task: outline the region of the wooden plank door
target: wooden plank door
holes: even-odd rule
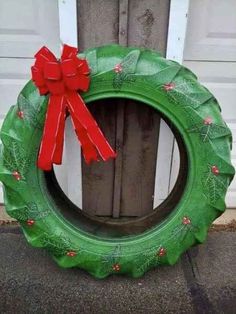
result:
[[[236,108],[235,104],[236,94],[236,0],[230,0],[225,1],[217,0],[205,0],[197,1],[191,0],[190,5],[185,49],[184,54],[184,64],[191,69],[198,75],[200,80],[216,97],[221,105],[223,117],[232,131],[233,135],[233,142],[232,157],[233,165],[236,166]],[[230,186],[226,199],[227,207],[236,208],[236,179],[235,177]]]
[[[59,54],[60,43],[59,34],[58,0],[48,0],[9,0],[0,2],[0,96],[0,124],[2,124],[4,118],[11,105],[16,104],[17,95],[25,84],[30,78],[30,68],[33,62],[33,57],[36,51],[44,45],[47,45],[54,53]],[[2,192],[0,194],[0,203],[3,202]]]
[[[111,99],[104,101],[99,101],[88,106],[111,144],[118,152],[117,160],[104,163],[93,164],[92,166],[82,165],[83,177],[83,209],[91,214],[116,217],[125,216],[140,216],[151,211],[153,206],[153,199],[158,139],[160,124],[160,118],[156,111],[149,107],[136,101],[117,99]],[[119,43],[123,45],[149,47],[160,51],[165,55],[169,9],[169,1],[162,1],[150,0],[146,1],[130,0],[111,1],[105,0],[92,0],[86,1],[79,0],[78,5],[78,21],[79,47],[83,50],[87,48],[112,43]]]

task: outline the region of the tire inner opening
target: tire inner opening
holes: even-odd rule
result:
[[[187,151],[183,141],[181,135],[174,125],[160,113],[155,109],[153,109],[145,104],[135,101],[135,103],[140,105],[142,110],[144,106],[150,108],[151,111],[165,121],[173,133],[178,146],[180,158],[180,164],[177,179],[172,190],[165,200],[155,208],[150,208],[150,212],[140,217],[130,217],[128,216],[116,218],[107,216],[93,215],[81,209],[70,200],[63,191],[58,182],[54,170],[45,173],[46,188],[56,204],[61,214],[70,222],[77,227],[94,235],[98,235],[107,238],[113,238],[131,235],[136,235],[152,228],[164,220],[175,208],[182,196],[186,185],[188,170],[188,162]],[[93,108],[99,104],[101,106],[107,106],[107,103],[111,103],[111,99],[99,100],[88,105],[89,109],[94,115]],[[126,110],[128,106],[132,106],[132,99],[130,103],[125,101]],[[119,107],[122,99],[116,99],[115,102]]]

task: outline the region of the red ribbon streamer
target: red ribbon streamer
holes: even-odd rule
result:
[[[53,164],[61,164],[62,158],[66,112],[70,113],[73,125],[78,138],[81,144],[83,153],[85,160],[88,164],[92,161],[98,161],[100,156],[105,161],[111,158],[115,158],[116,154],[108,143],[99,127],[87,108],[83,100],[77,92],[78,90],[87,91],[90,83],[89,72],[89,68],[86,60],[77,58],[78,49],[64,44],[61,60],[57,60],[51,51],[46,47],[42,47],[35,55],[36,60],[34,65],[31,69],[32,73],[32,79],[39,90],[41,96],[50,93],[44,128],[38,159],[38,167],[44,170],[51,170]]]

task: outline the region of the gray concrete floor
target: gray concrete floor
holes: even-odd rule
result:
[[[139,279],[134,279],[123,276],[113,276],[103,280],[96,280],[86,273],[78,269],[60,269],[44,250],[32,248],[25,241],[18,227],[8,226],[1,226],[0,231],[0,313],[83,313],[202,313],[236,313],[236,232],[211,232],[206,243],[191,249],[183,255],[181,259],[175,266],[158,268],[149,272],[143,277]]]

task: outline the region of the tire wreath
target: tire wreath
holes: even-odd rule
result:
[[[47,106],[48,97],[39,95],[38,91],[32,81],[28,82],[19,95],[16,105],[10,108],[2,127],[1,134],[2,141],[0,167],[0,178],[3,183],[5,204],[8,214],[19,221],[26,238],[32,246],[46,248],[52,255],[58,264],[63,267],[79,267],[86,270],[97,278],[103,278],[113,273],[128,274],[134,277],[140,277],[148,270],[158,265],[174,264],[183,252],[193,245],[204,241],[210,224],[225,210],[225,194],[234,174],[230,159],[231,141],[231,132],[221,117],[219,104],[212,94],[198,82],[196,76],[190,71],[176,62],[167,60],[154,51],[143,49],[122,47],[114,45],[86,50],[80,57],[86,58],[91,68],[91,82],[89,91],[81,95],[86,103],[111,97],[121,97],[140,101],[155,108],[173,124],[181,135],[188,155],[188,168],[187,181],[182,195],[171,214],[160,223],[140,234],[114,238],[96,235],[68,221],[63,214],[64,209],[61,203],[62,193],[55,195],[49,191],[44,172],[37,168],[36,164]]]

